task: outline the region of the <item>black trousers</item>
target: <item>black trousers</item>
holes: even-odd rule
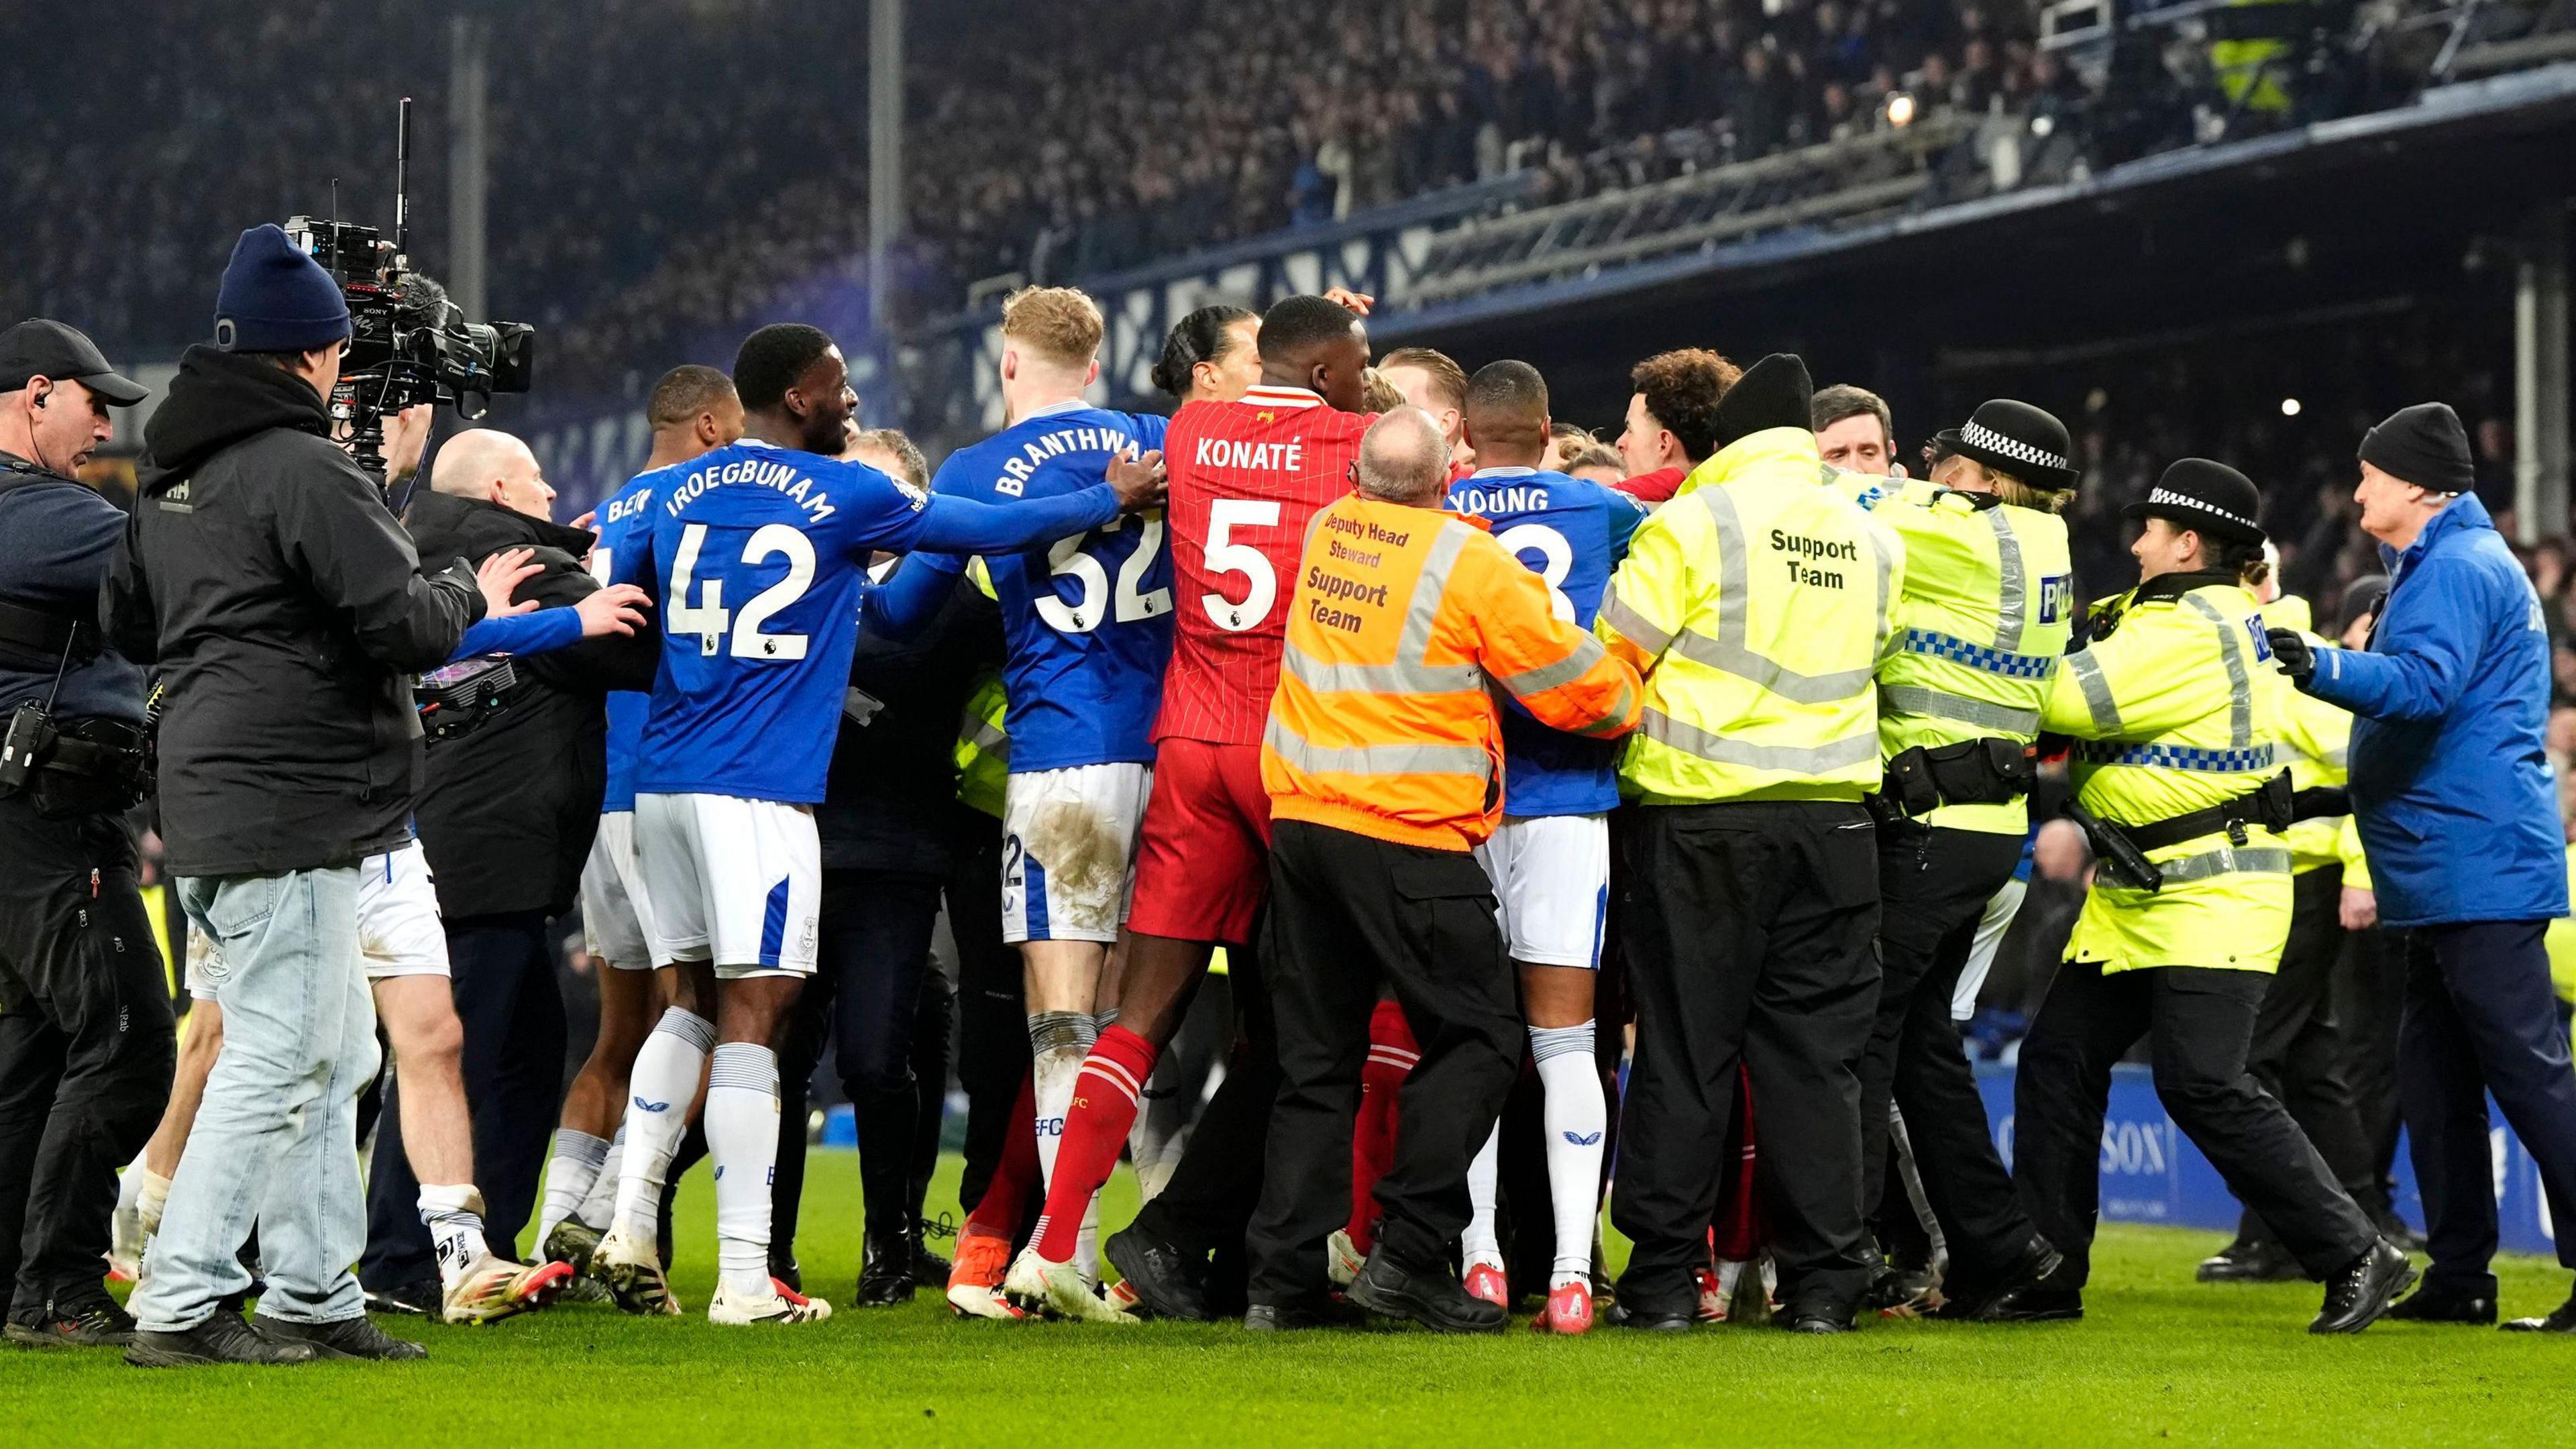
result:
[[[1943,1229],[1954,1282],[1965,1287],[2006,1271],[2024,1252],[2037,1229],[2021,1206],[1993,1140],[1975,1078],[1950,1007],[1989,899],[2014,875],[2023,838],[1898,821],[1878,827],[1880,989],[1873,1033],[1859,1067],[1863,1201],[1872,1205],[1904,1199],[1888,1193],[1890,1100],[1901,1110],[1925,1199]]]
[[[568,1029],[551,939],[542,914],[526,912],[450,919],[445,924],[455,1008],[463,1031],[460,1071],[472,1122],[475,1182],[485,1201],[484,1233],[493,1253],[517,1258],[519,1234],[529,1223],[559,1109],[565,1077]],[[368,1186],[369,1233],[359,1275],[369,1289],[387,1290],[437,1276],[432,1239],[418,1214],[419,1183],[403,1146],[398,1065],[390,1059]]]
[[[12,1294],[11,1315],[32,1318],[52,1303],[83,1304],[105,1297],[102,1278],[120,1169],[156,1127],[170,1090],[175,1054],[171,1001],[151,922],[137,890],[135,843],[120,816],[44,821],[21,795],[0,799],[0,1288]]]
[[[2391,1202],[2396,1187],[2393,1170],[2403,1120],[2399,1105],[2397,1058],[2406,993],[2406,932],[2374,927],[2345,935],[2345,962],[2340,974],[2335,1010],[2345,1025],[2346,1072],[2354,1093],[2356,1110],[2375,1176],[2376,1203]]]
[[[1265,958],[1256,947],[1228,947],[1229,994],[1236,1012],[1236,1033],[1225,1077],[1206,1104],[1165,1189],[1141,1210],[1135,1222],[1145,1232],[1194,1254],[1212,1254],[1239,1267],[1248,1228],[1261,1198],[1272,1113],[1281,1082],[1278,1030]],[[1269,937],[1266,918],[1256,925],[1256,935]]]
[[[2257,971],[2186,967],[2133,969],[2105,976],[2097,964],[2069,961],[2060,967],[2020,1052],[2016,1097],[2016,1180],[2033,1219],[2067,1259],[2060,1283],[2081,1288],[2089,1274],[2089,1252],[2097,1227],[2101,1137],[2113,1067],[2142,1036],[2148,1039],[2156,1089],[2165,1109],[2216,1168],[2239,1201],[2260,1214],[2311,1277],[2322,1278],[2347,1265],[2375,1242],[2375,1230],[2280,1103],[2246,1069],[2249,1045],[2269,977]]]
[[[909,1241],[917,1209],[912,1189],[925,1095],[935,1104],[944,1091],[946,1052],[944,1020],[937,1031],[936,1076],[925,1078],[915,1071],[926,976],[931,976],[929,951],[943,883],[938,875],[827,869],[821,886],[817,972],[806,984],[791,1014],[781,1055],[782,1106],[780,1155],[773,1181],[773,1254],[791,1252],[803,1184],[807,1088],[827,1045],[857,1122],[866,1235],[884,1245]]]
[[[2378,1201],[2377,1172],[2351,1080],[2351,1051],[2337,1001],[2347,994],[2338,983],[2345,933],[2339,920],[2342,868],[2330,864],[2295,877],[2292,923],[2281,961],[2258,1010],[2247,1066],[2263,1087],[2281,1101],[2345,1191],[2366,1208]],[[2257,1212],[2247,1209],[2239,1226],[2240,1241],[2269,1241],[2271,1236]]]
[[[1464,1175],[1496,1120],[1516,1073],[1524,1034],[1490,882],[1471,854],[1396,844],[1303,821],[1279,820],[1272,829],[1269,974],[1283,1078],[1272,1113],[1264,1186],[1249,1234],[1251,1302],[1281,1305],[1311,1301],[1327,1293],[1326,1242],[1350,1215],[1350,1156],[1371,1018],[1382,983],[1392,987],[1419,1042],[1422,1056],[1398,1094],[1398,1138],[1391,1164],[1375,1191],[1384,1218],[1377,1249],[1413,1272],[1442,1272],[1472,1213]]]
[[[2557,1250],[2562,1266],[2576,1264],[2576,1168],[2576,1067],[2571,1067],[2569,1034],[2557,1011],[2544,944],[2545,921],[2472,923],[2415,929],[2407,934],[2408,991],[2400,1047],[2400,1092],[2412,1161],[2425,1204],[2431,1277],[2492,1296],[2496,1285],[2488,1269],[2499,1240],[2486,1098],[2490,1092],[2536,1164],[2553,1222],[2559,1224]]]
[[[943,898],[956,958],[957,1078],[968,1100],[965,1157],[959,1195],[960,1209],[971,1212],[989,1186],[1009,1139],[1019,1090],[1031,1067],[1022,965],[1017,951],[1003,939],[1000,897],[1002,833],[997,820],[959,807],[952,867],[943,885]]]
[[[1871,1255],[1862,1212],[1858,1065],[1872,1030],[1880,974],[1870,946],[1880,922],[1875,842],[1869,815],[1856,803],[1747,802],[1639,808],[1628,812],[1620,917],[1637,1017],[1637,1043],[1623,1108],[1613,1222],[1635,1245],[1620,1286],[1622,1300],[1658,1312],[1690,1310],[1722,1179],[1737,1163],[1726,1151],[1740,1064],[1749,1067],[1757,1150],[1764,1167],[1783,1305],[1832,1313],[1851,1310],[1868,1287]]]

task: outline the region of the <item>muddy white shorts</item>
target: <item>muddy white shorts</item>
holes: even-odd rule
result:
[[[645,923],[652,960],[668,962],[714,962],[719,978],[814,974],[821,872],[819,840],[811,810],[805,806],[711,794],[638,794],[634,835],[652,915]]]
[[[433,878],[417,839],[395,850],[367,857],[359,865],[358,926],[365,974],[371,982],[401,976],[451,974]],[[210,932],[194,927],[189,936],[185,981],[192,998],[216,1001],[229,971]]]
[[[1002,868],[1004,940],[1113,942],[1132,902],[1134,861],[1153,774],[1149,764],[1120,762],[1011,774],[1006,787]]]
[[[1505,817],[1491,838],[1474,851],[1494,885],[1498,919],[1512,960],[1526,964],[1598,969],[1607,904],[1609,849],[1606,815]]]
[[[643,971],[657,964],[650,945],[651,899],[643,880],[633,811],[603,812],[581,879],[581,897],[586,951],[595,960],[604,960],[614,968]]]

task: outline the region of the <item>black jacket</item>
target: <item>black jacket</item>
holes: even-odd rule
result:
[[[979,677],[1002,663],[1003,643],[998,607],[969,581],[961,578],[940,612],[918,639],[903,644],[863,633],[852,661],[851,686],[857,694],[845,707],[829,768],[826,798],[815,814],[824,868],[944,874],[950,867],[957,812],[955,750],[963,708]]]
[[[658,660],[659,637],[647,629],[634,636],[588,638],[565,649],[516,661],[517,684],[490,721],[470,733],[428,747],[426,785],[417,804],[418,829],[445,916],[451,919],[523,911],[560,915],[571,907],[595,831],[605,787],[604,694],[611,689],[650,689]],[[549,607],[572,604],[600,587],[583,565],[595,536],[490,502],[422,491],[410,502],[405,519],[426,566],[462,559],[469,566],[507,548],[532,547],[543,571],[520,585],[515,597]]]
[[[424,576],[410,539],[388,511],[375,483],[328,439],[324,405],[306,382],[261,361],[193,346],[148,426],[136,509],[101,594],[108,641],[129,659],[159,668],[166,699],[158,733],[160,814],[171,874],[222,878],[345,865],[404,842],[421,771],[420,731],[407,676],[442,664],[485,606],[468,570]]]

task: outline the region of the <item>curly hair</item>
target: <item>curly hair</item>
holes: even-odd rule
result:
[[[1644,397],[1647,411],[1679,441],[1686,458],[1694,464],[1705,459],[1713,450],[1716,405],[1742,374],[1742,369],[1723,356],[1709,349],[1689,348],[1660,353],[1637,364],[1630,375],[1634,390]]]

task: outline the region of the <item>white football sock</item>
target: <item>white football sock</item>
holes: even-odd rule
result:
[[[567,1128],[559,1128],[553,1139],[552,1151],[545,1173],[544,1195],[536,1239],[539,1254],[552,1230],[567,1217],[573,1215],[592,1190],[601,1173],[610,1144],[594,1135]]]
[[[421,1185],[417,1205],[422,1220],[432,1235],[442,1289],[452,1289],[459,1278],[488,1251],[482,1228],[483,1198],[472,1184]]]
[[[688,1107],[696,1093],[714,1042],[713,1023],[675,1005],[667,1010],[639,1051],[631,1075],[625,1134],[627,1144],[616,1201],[615,1224],[631,1237],[650,1242],[657,1239],[660,1202],[669,1166],[685,1133]]]
[[[781,1108],[777,1059],[771,1050],[753,1043],[723,1042],[713,1052],[704,1117],[709,1156],[714,1165],[719,1268],[725,1290],[739,1297],[766,1298],[772,1291],[769,1271],[772,1194]]]
[[[1035,1129],[1043,1183],[1050,1183],[1081,1068],[1097,1035],[1096,1021],[1088,1012],[1044,1011],[1029,1014],[1028,1023],[1033,1052],[1033,1086]],[[1078,1236],[1073,1261],[1096,1278],[1097,1246],[1096,1194]],[[1046,1218],[1042,1212],[1032,1236],[1045,1232]]]
[[[591,1190],[571,1216],[584,1225],[603,1232],[613,1221],[621,1179],[626,1135],[622,1117],[616,1133],[610,1141]]]
[[[1544,1092],[1543,1120],[1555,1243],[1551,1288],[1589,1279],[1606,1124],[1606,1103],[1595,1060],[1595,1025],[1589,1021],[1569,1028],[1529,1028],[1534,1057]]]
[[[171,1186],[171,1179],[154,1173],[148,1168],[138,1165],[128,1170],[128,1176],[140,1179],[134,1204],[141,1235],[147,1240],[157,1234]]]
[[[1469,1166],[1466,1179],[1471,1205],[1471,1218],[1462,1236],[1462,1271],[1481,1263],[1500,1270],[1504,1265],[1497,1229],[1499,1119]]]

